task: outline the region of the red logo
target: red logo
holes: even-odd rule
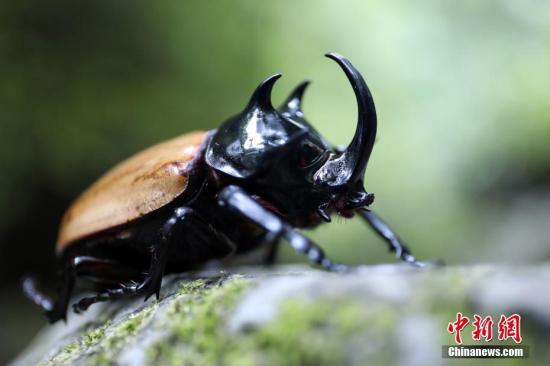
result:
[[[457,312],[457,320],[454,322],[448,324],[448,329],[447,327],[448,332],[452,334],[453,332],[455,335],[455,343],[460,344],[462,344],[461,333],[460,333],[469,322],[469,318],[464,316],[461,312]]]
[[[518,314],[513,314],[508,317],[502,314],[498,323],[498,340],[503,341],[511,338],[516,343],[520,344],[522,340],[521,333],[521,316]],[[491,316],[484,317],[474,313],[472,325],[474,329],[471,333],[473,341],[479,341],[483,339],[487,342],[491,341],[493,338],[493,320]],[[455,321],[448,323],[447,332],[454,335],[456,345],[457,344],[462,344],[462,337],[461,333],[470,322],[469,318],[458,311]]]
[[[514,340],[514,342],[519,344],[522,341],[520,324],[521,322],[521,316],[517,314],[514,314],[507,317],[503,314],[500,318],[498,325],[498,339],[502,341],[510,338]]]
[[[478,341],[482,339],[480,338],[484,338],[487,343],[493,339],[493,321],[490,315],[482,319],[480,315],[474,314],[474,320],[473,325],[475,328],[472,334],[472,339]]]

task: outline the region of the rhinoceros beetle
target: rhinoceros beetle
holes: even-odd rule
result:
[[[227,120],[216,130],[186,134],[144,150],[114,167],[83,193],[69,208],[63,217],[57,242],[58,272],[58,292],[55,300],[37,290],[33,277],[24,278],[23,288],[26,295],[43,309],[51,322],[66,318],[67,306],[77,278],[95,285],[96,295],[79,299],[73,306],[76,312],[84,311],[93,303],[115,298],[143,295],[146,299],[154,294],[158,299],[163,274],[192,270],[210,260],[245,253],[261,246],[268,248],[265,263],[274,262],[278,240],[283,239],[297,252],[306,255],[310,261],[329,271],[343,272],[349,267],[331,261],[317,245],[295,229],[312,228],[324,222],[330,222],[332,213],[348,218],[358,213],[387,242],[398,258],[414,264],[418,263],[404,244],[382,220],[367,208],[374,200],[374,195],[363,188],[363,177],[375,141],[377,121],[373,99],[362,76],[347,59],[333,52],[327,55],[343,69],[353,88],[358,106],[358,121],[352,141],[345,149],[333,148],[312,126],[305,118],[301,108],[302,95],[308,84],[304,82],[293,91],[281,108],[275,109],[271,102],[271,91],[280,74],[270,76],[259,84],[243,111]]]

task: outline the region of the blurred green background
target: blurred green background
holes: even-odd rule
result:
[[[489,261],[531,263],[550,260],[550,66],[550,3],[546,1],[365,1],[221,2],[191,1],[163,2],[55,0],[4,2],[0,6],[0,165],[0,307],[3,322],[0,328],[0,363],[7,361],[46,323],[39,311],[21,297],[17,283],[23,272],[34,271],[50,279],[53,272],[53,251],[58,222],[69,201],[114,163],[151,144],[194,129],[211,129],[243,107],[258,81],[275,72],[284,73],[273,93],[277,105],[304,77],[314,80],[305,98],[305,114],[334,144],[347,144],[355,129],[356,107],[352,91],[339,68],[321,55],[332,50],[347,56],[364,75],[375,98],[379,119],[379,136],[366,176],[366,188],[377,195],[373,208],[389,221],[421,259],[443,259],[450,264]],[[333,258],[348,263],[372,263],[393,261],[384,244],[359,220],[336,220],[310,234]],[[285,249],[282,261],[304,261]]]

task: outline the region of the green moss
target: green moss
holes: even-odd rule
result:
[[[385,338],[395,322],[394,312],[383,307],[365,309],[359,302],[336,299],[324,299],[316,303],[304,301],[288,300],[280,305],[280,313],[276,320],[260,328],[250,330],[240,335],[232,345],[226,359],[226,365],[324,365],[351,364],[356,357],[364,359],[362,351],[368,352],[371,362],[374,357],[387,356],[387,359],[379,359],[373,364],[392,364],[392,352],[381,352],[378,344],[363,344],[380,337]]]
[[[186,364],[199,365],[330,365],[343,363],[358,352],[349,349],[358,334],[368,338],[388,332],[395,322],[394,311],[379,307],[367,310],[358,302],[329,299],[317,302],[287,301],[281,304],[280,313],[277,319],[259,328],[248,329],[237,334],[230,333],[225,326],[225,320],[248,282],[242,279],[233,279],[223,284],[186,284],[178,293],[160,326],[169,326],[168,336],[151,346],[147,354],[149,364],[178,365]],[[391,362],[390,358],[380,362]],[[366,328],[372,335],[365,334]],[[383,354],[391,355],[391,351]]]
[[[381,301],[372,301],[367,308],[363,299],[350,297],[342,298],[325,297],[317,298],[313,301],[290,299],[281,303],[276,319],[259,327],[243,330],[236,334],[230,333],[225,326],[224,320],[242,290],[241,280],[230,281],[226,284],[189,283],[180,289],[178,296],[172,304],[165,324],[170,326],[169,336],[159,341],[148,350],[148,361],[153,364],[232,365],[313,365],[362,364],[367,360],[373,364],[396,364],[395,341],[400,322],[409,315],[430,313],[441,326],[441,345],[449,343],[449,336],[446,332],[445,324],[452,320],[458,310],[468,313],[472,312],[472,304],[468,304],[469,292],[479,275],[469,273],[468,277],[461,271],[452,271],[444,276],[435,276],[431,273],[420,279],[418,288],[411,289],[415,294],[406,303]]]
[[[65,346],[53,357],[49,360],[45,362],[41,363],[41,365],[54,365],[63,363],[70,359],[82,349],[76,341],[75,343],[71,343]]]
[[[181,287],[159,325],[170,329],[168,338],[160,341],[149,348],[147,356],[151,364],[176,365],[188,364],[203,365],[219,364],[223,353],[227,351],[227,336],[223,331],[225,318],[242,292],[248,286],[248,281],[238,277],[234,277],[227,282],[225,277],[214,283],[207,283],[203,281],[194,281]]]
[[[117,353],[126,343],[131,341],[135,335],[144,324],[146,320],[150,318],[156,307],[156,303],[144,308],[137,312],[130,315],[118,323],[113,323],[109,321],[102,325],[89,331],[75,341],[65,346],[51,358],[41,364],[45,366],[54,365],[68,365],[72,364],[77,360],[89,356],[86,362],[96,365],[109,365],[114,363],[113,358]]]
[[[221,321],[231,304],[235,302],[247,282],[237,277],[225,283],[228,278],[224,277],[213,281],[201,280],[190,281],[181,286],[168,306],[157,326],[162,327],[169,327],[177,342],[193,339],[193,345],[197,346],[197,350],[207,350],[217,341],[215,334],[219,326],[217,322]],[[85,359],[88,364],[99,365],[110,365],[115,363],[115,358],[126,345],[134,340],[139,331],[150,321],[158,306],[156,302],[125,317],[121,321],[114,323],[107,321],[102,325],[85,331],[81,337],[65,346],[49,359],[40,364],[47,366],[54,365],[72,364],[78,360]],[[160,350],[164,347],[160,344],[153,348]],[[158,353],[169,355],[168,349]]]
[[[207,289],[207,284],[206,280],[201,279],[197,279],[199,280],[190,281],[183,284],[179,289],[177,293],[180,294],[184,295],[195,294],[201,294],[203,290]]]
[[[105,331],[110,325],[110,321],[98,327],[95,327],[89,330],[75,341],[66,345],[55,355],[50,359],[41,363],[41,365],[55,365],[67,363],[80,356],[84,352],[99,342],[104,336]]]
[[[73,343],[67,345],[43,365],[84,363],[98,365],[114,365],[122,351],[141,352],[146,364],[172,365],[276,366],[295,365],[327,365],[342,364],[353,365],[374,364],[395,364],[403,361],[404,354],[400,348],[404,335],[403,321],[428,318],[439,330],[430,333],[439,345],[452,344],[452,336],[445,331],[447,323],[454,320],[457,310],[469,315],[480,310],[472,300],[477,283],[487,272],[482,269],[474,271],[450,268],[443,271],[428,271],[412,274],[407,288],[395,288],[396,292],[404,290],[404,296],[383,296],[373,293],[358,294],[345,292],[338,296],[331,292],[310,296],[302,294],[290,295],[278,305],[278,314],[272,320],[260,325],[243,325],[239,331],[231,331],[227,326],[227,322],[244,290],[256,282],[236,276],[187,282],[158,304],[154,303],[111,323],[93,329]],[[535,323],[525,323],[525,345],[537,344],[530,335],[540,331],[534,330]],[[484,365],[496,365],[498,360],[482,360]],[[503,364],[516,365],[523,360],[506,360]],[[461,360],[461,364],[481,364],[474,360]],[[149,333],[137,336],[146,329]]]
[[[151,319],[158,305],[154,303],[130,315],[120,322],[115,324],[110,328],[101,341],[91,350],[93,355],[90,357],[89,362],[96,365],[110,365],[115,363],[114,359],[125,345],[131,342],[140,329]]]
[[[91,347],[101,340],[103,337],[106,329],[110,326],[111,322],[107,321],[105,324],[97,328],[90,331],[83,336],[81,341],[80,344],[82,347],[87,348]]]
[[[138,329],[143,325],[144,321],[150,317],[157,306],[155,303],[149,306],[136,313],[131,314],[128,318],[116,325],[116,326],[110,336],[106,338],[106,343],[111,346],[117,344],[131,336],[135,335]]]

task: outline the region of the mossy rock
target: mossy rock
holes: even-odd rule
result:
[[[46,327],[12,365],[261,365],[406,365],[477,364],[488,365],[544,364],[550,357],[546,339],[550,331],[550,265],[516,268],[485,265],[420,269],[398,264],[360,268],[354,273],[339,275],[318,271],[305,267],[280,267],[268,270],[232,269],[233,274],[217,273],[192,277],[183,275],[166,277],[160,301],[136,299],[95,305],[84,315],[70,315],[67,324],[61,323]],[[447,325],[458,313],[492,315],[519,313],[523,316],[522,325],[523,344],[530,347],[530,359],[450,360],[441,357],[441,346],[453,343],[453,336],[447,332]],[[465,332],[463,338],[471,339]]]

